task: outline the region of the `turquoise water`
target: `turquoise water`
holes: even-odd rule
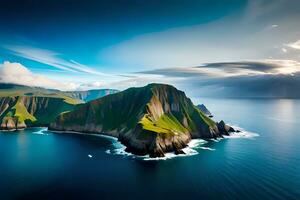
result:
[[[23,131],[0,133],[0,199],[77,199],[81,198],[90,199],[219,199],[290,199],[300,199],[300,100],[219,100],[201,99],[218,120],[223,119],[228,123],[241,127],[248,131],[259,134],[258,137],[224,139],[220,141],[210,141],[193,149],[194,156],[180,157],[158,161],[154,160],[148,161],[130,156],[113,154],[116,144],[114,140],[108,138],[70,134],[53,134],[41,128],[27,129]]]

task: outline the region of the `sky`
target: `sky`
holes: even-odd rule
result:
[[[129,87],[142,86],[148,83],[155,82],[172,84],[194,97],[257,97],[300,98],[300,1],[293,0],[147,0],[47,0],[2,0],[0,4],[0,82],[20,84],[66,90],[84,90],[96,88],[110,88],[123,90]]]

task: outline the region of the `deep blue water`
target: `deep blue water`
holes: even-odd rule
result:
[[[257,133],[261,136],[252,138],[224,139],[218,142],[210,142],[204,145],[213,149],[214,151],[199,149],[197,155],[158,161],[148,161],[120,155],[112,155],[104,152],[108,149],[112,149],[112,140],[100,137],[69,134],[56,134],[45,131],[41,134],[35,134],[42,129],[38,128],[15,132],[0,133],[0,199],[84,199],[182,199],[241,199],[245,200],[262,199],[300,199],[300,100],[214,100],[204,99],[202,101],[218,119],[223,119],[228,123],[239,126],[249,131]],[[91,159],[88,155],[92,155]]]

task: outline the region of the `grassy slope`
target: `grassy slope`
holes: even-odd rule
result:
[[[29,120],[32,123],[36,122],[36,118],[28,112],[25,106],[18,100],[16,104],[12,107],[12,113],[13,113],[12,117],[17,117],[18,119],[18,121],[24,122]]]
[[[144,116],[139,122],[145,130],[148,130],[156,133],[163,134],[174,134],[174,135],[178,134],[185,133],[188,131],[173,115],[169,114],[164,114],[156,121],[151,121],[153,120],[149,119],[148,115],[144,115]]]

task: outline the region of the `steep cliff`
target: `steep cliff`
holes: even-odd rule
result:
[[[72,110],[75,105],[69,102],[62,98],[50,97],[45,97],[23,96],[11,96],[9,97],[0,97],[0,122],[1,124],[0,129],[8,130],[21,129],[32,126],[46,126],[56,118],[59,114],[63,112]]]
[[[164,156],[164,152],[174,151],[180,154],[182,147],[183,149],[192,138],[214,138],[222,136],[218,128],[216,123],[199,110],[183,92],[178,90],[174,86],[159,84],[151,84],[141,88],[131,88],[124,91],[101,98],[76,107],[74,111],[63,113],[59,116],[55,122],[50,124],[49,130],[72,131],[76,131],[90,133],[99,133],[117,137],[127,148],[126,150],[135,154],[142,155],[149,154],[153,157]]]

